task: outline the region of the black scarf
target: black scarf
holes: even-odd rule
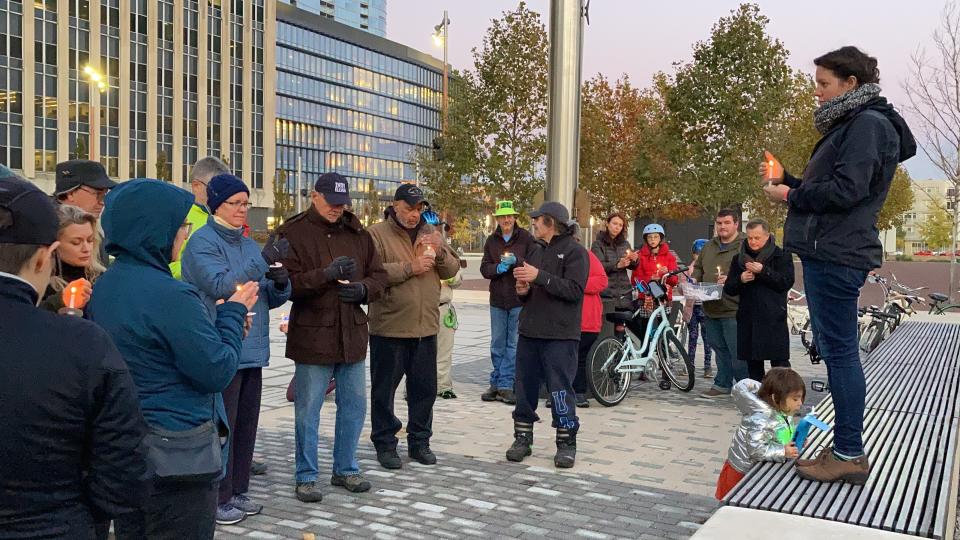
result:
[[[777,247],[775,243],[774,236],[770,234],[766,243],[760,250],[756,251],[752,250],[749,246],[747,239],[743,239],[740,252],[741,260],[745,265],[748,262],[757,262],[764,264],[774,253]]]
[[[841,117],[879,96],[881,90],[879,84],[869,83],[836,97],[822,104],[814,113],[814,125],[821,135],[826,134]]]

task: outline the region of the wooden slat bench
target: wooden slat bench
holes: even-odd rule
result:
[[[867,389],[864,440],[872,465],[871,475],[864,486],[837,483],[827,484],[804,480],[795,474],[793,464],[764,463],[753,468],[723,502],[727,505],[807,516],[929,538],[952,538],[954,527],[952,520],[956,504],[957,450],[958,422],[960,418],[960,324],[907,321],[903,324],[864,361]],[[833,430],[827,433],[815,431],[807,442],[801,457],[810,458],[821,448],[832,444]],[[834,418],[832,398],[828,397],[814,408],[820,418],[832,425]]]

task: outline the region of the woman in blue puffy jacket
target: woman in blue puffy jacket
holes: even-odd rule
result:
[[[233,524],[259,512],[263,508],[246,497],[258,423],[262,385],[262,368],[268,365],[270,355],[269,342],[269,310],[281,306],[289,299],[291,291],[288,273],[278,262],[285,255],[288,248],[287,240],[270,241],[262,251],[255,241],[242,235],[249,205],[249,190],[239,178],[228,173],[213,177],[207,186],[208,204],[211,214],[206,224],[192,235],[184,251],[182,266],[183,279],[197,288],[211,313],[215,312],[216,303],[231,296],[239,284],[249,281],[259,282],[260,291],[257,303],[248,314],[249,333],[243,341],[239,369],[230,384],[222,393],[232,437],[225,476],[220,482],[217,512],[217,524]]]

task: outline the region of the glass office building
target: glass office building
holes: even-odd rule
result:
[[[280,0],[299,8],[382,37],[386,36],[386,0]]]
[[[315,14],[279,3],[277,12],[276,149],[278,178],[285,178],[291,193],[300,179],[300,187],[311,186],[319,174],[334,170],[348,178],[356,212],[363,219],[370,221],[380,218],[371,214],[372,198],[388,200],[399,183],[418,180],[412,156],[418,148],[432,148],[432,141],[439,135],[442,85],[442,63],[430,56]]]
[[[99,93],[98,158],[113,178],[160,177],[186,188],[190,166],[201,155],[221,156],[253,188],[250,226],[265,227],[267,208],[272,207],[272,185],[275,144],[272,129],[263,129],[273,123],[273,100],[275,76],[272,47],[275,40],[277,3],[269,0],[0,0],[0,161],[52,193],[56,163],[89,153],[91,84],[83,70],[88,64],[102,74],[109,88]]]

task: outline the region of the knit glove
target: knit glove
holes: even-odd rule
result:
[[[356,271],[356,262],[352,258],[345,256],[341,256],[334,259],[330,265],[323,270],[324,279],[329,282],[340,280],[349,280]]]
[[[267,241],[261,253],[262,257],[268,265],[272,265],[278,263],[288,255],[290,246],[289,241],[284,238],[277,240],[274,236],[270,236]]]
[[[265,277],[273,281],[275,288],[280,291],[285,290],[289,282],[289,272],[286,268],[281,266],[282,267],[272,267],[266,272]]]
[[[360,282],[353,282],[355,283],[341,284],[338,288],[338,295],[341,301],[345,303],[358,304],[366,302],[367,294],[367,290],[364,284]]]

